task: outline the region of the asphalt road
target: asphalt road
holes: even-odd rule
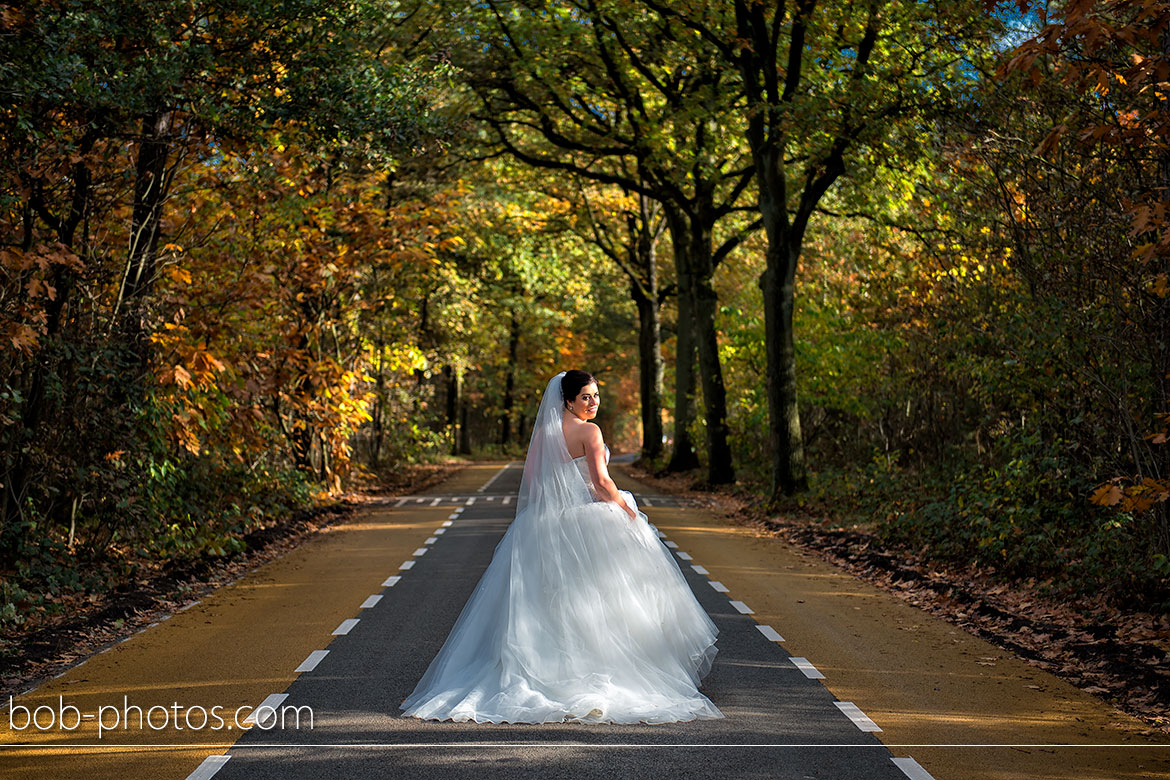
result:
[[[382,597],[374,606],[360,610],[359,622],[328,645],[328,655],[289,687],[280,708],[311,707],[314,728],[281,727],[275,714],[268,730],[252,729],[231,748],[229,761],[213,776],[218,780],[317,778],[543,777],[608,778],[620,776],[660,777],[829,778],[836,780],[906,780],[889,750],[849,718],[826,688],[795,665],[780,643],[766,639],[751,616],[740,611],[687,561],[678,559],[697,598],[719,627],[718,657],[702,688],[724,713],[726,719],[657,725],[571,724],[528,725],[444,723],[399,717],[398,709],[442,644],[512,518],[511,506],[502,503],[518,489],[520,468],[513,467],[496,476],[484,492],[438,496],[444,509],[461,510],[422,551],[394,585],[371,592]],[[400,510],[431,505],[433,497],[409,500]],[[394,561],[386,575],[400,573]]]
[[[697,597],[720,628],[717,661],[701,687],[727,718],[670,724],[454,724],[403,718],[397,705],[410,693],[443,642],[511,520],[520,468],[499,463],[470,465],[426,496],[385,497],[266,565],[16,698],[0,723],[0,776],[7,780],[93,780],[269,778],[453,778],[464,777],[813,778],[886,780],[1123,780],[1170,777],[1170,742],[1148,726],[971,635],[774,538],[741,526],[722,513],[654,493],[620,475],[660,531]],[[236,723],[264,702],[276,709],[274,719]],[[77,716],[67,727],[56,717],[62,707]]]

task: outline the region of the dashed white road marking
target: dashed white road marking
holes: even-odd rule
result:
[[[513,497],[509,496],[505,496],[503,500],[503,505],[507,505],[511,503]]]
[[[643,506],[648,507],[652,507],[654,506],[652,502],[648,499],[647,498],[643,498]]]
[[[458,515],[462,513],[465,509],[467,507],[463,506],[460,506],[453,510],[454,514]]]
[[[449,519],[442,524],[443,527],[450,527],[453,523],[453,519],[457,519],[458,515],[454,515],[451,519]]]
[[[507,464],[502,468],[486,483],[482,487],[478,488],[477,492],[482,493],[486,491],[495,481],[507,471],[511,464]]]
[[[439,498],[434,498],[430,504],[431,507],[435,507],[441,503],[441,499]]]
[[[429,548],[424,546],[416,549],[413,553],[413,556],[421,556],[427,553]]]
[[[381,594],[375,594],[369,596],[360,606],[359,608],[364,609],[372,608],[378,604],[383,597]]]
[[[749,607],[742,601],[733,601],[735,600],[729,602],[734,608],[742,614],[754,614],[754,610]]]
[[[729,592],[729,589],[719,581],[710,581],[709,585],[718,592],[725,593]]]
[[[470,506],[474,504],[476,500],[476,497],[472,496],[467,499],[465,506]]]
[[[230,754],[208,756],[185,780],[210,780],[218,771],[231,758]]]
[[[659,538],[666,538],[667,535],[659,530],[655,529],[656,533]]]
[[[692,556],[685,552],[680,551],[675,551],[679,558],[688,561],[693,560]]]
[[[672,549],[678,549],[678,546],[676,542],[667,540],[669,541],[664,542],[665,546]]]
[[[385,580],[382,584],[382,587],[391,587],[401,580],[401,575],[392,575]]]
[[[790,662],[795,666],[809,679],[825,679],[825,675],[818,670],[814,665],[805,658],[801,657],[790,657]]]
[[[399,508],[403,506],[407,501],[409,499],[405,498],[400,498],[395,504],[395,508]]]
[[[446,532],[446,528],[444,527],[440,527],[433,531],[432,533],[437,536],[440,535],[444,534]]]
[[[692,564],[691,567],[696,573],[703,575],[708,575],[709,571],[702,566],[697,564]]]
[[[307,658],[293,671],[298,672],[312,672],[326,656],[330,652],[327,650],[316,650],[311,652]]]
[[[342,635],[347,635],[352,629],[358,625],[359,619],[350,618],[343,621],[331,634],[335,636]]]
[[[879,732],[883,730],[880,727],[860,710],[854,703],[837,701],[833,703],[863,732]]]
[[[401,570],[407,570],[413,567],[416,561],[413,560],[409,560],[402,563],[399,568]]]
[[[267,696],[243,721],[245,725],[263,725],[268,721],[275,718],[275,714],[278,707],[288,698],[288,694],[282,693],[278,693]]]
[[[933,776],[928,772],[911,757],[891,758],[895,766],[901,770],[910,780],[934,780]]]
[[[439,539],[435,536],[431,536],[423,543],[426,545],[433,545]]]
[[[772,627],[769,625],[756,625],[757,628],[768,640],[776,642],[782,642],[786,640]]]
[[[449,515],[448,521],[452,521],[459,518],[459,514],[457,513],[453,513]],[[449,522],[445,524],[449,525]]]

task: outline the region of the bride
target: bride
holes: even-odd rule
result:
[[[697,688],[714,661],[717,628],[694,597],[677,564],[629,493],[617,489],[607,470],[608,453],[599,428],[588,421],[596,416],[600,398],[593,376],[577,370],[560,373],[549,382],[538,413],[524,467],[515,518],[497,546],[492,559],[437,655],[402,707],[404,715],[426,719],[502,723],[594,722],[657,723],[725,717]]]

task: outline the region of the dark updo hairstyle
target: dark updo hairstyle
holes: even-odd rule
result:
[[[570,400],[575,398],[582,388],[592,383],[596,383],[596,379],[589,373],[584,371],[573,369],[575,370],[568,370],[562,378],[561,385],[563,402],[566,409]]]

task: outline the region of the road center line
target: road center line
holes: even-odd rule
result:
[[[844,702],[838,701],[833,703],[863,732],[881,732],[882,730],[852,702]]]
[[[351,632],[353,628],[357,626],[360,621],[357,619],[350,618],[343,621],[331,634],[335,636],[342,635],[346,635]]]
[[[284,693],[275,693],[268,696],[244,719],[243,724],[264,726],[265,722],[274,718],[278,707],[288,698],[288,694]],[[261,720],[261,714],[266,708],[268,712],[262,714],[263,720]]]
[[[890,760],[911,780],[934,780],[933,776],[912,758],[908,757],[898,758],[897,757]]]
[[[208,756],[185,780],[210,780],[218,771],[231,758],[230,754]]]
[[[782,642],[786,640],[773,628],[769,625],[761,625],[757,624],[757,628],[768,640],[776,642]]]
[[[812,664],[806,658],[800,657],[790,657],[790,662],[795,666],[809,679],[825,679],[825,676]]]
[[[482,493],[489,489],[494,482],[512,465],[509,463],[502,468],[481,487],[476,491]]]
[[[312,672],[326,656],[330,652],[327,650],[316,650],[311,652],[307,658],[293,671],[297,672]]]

